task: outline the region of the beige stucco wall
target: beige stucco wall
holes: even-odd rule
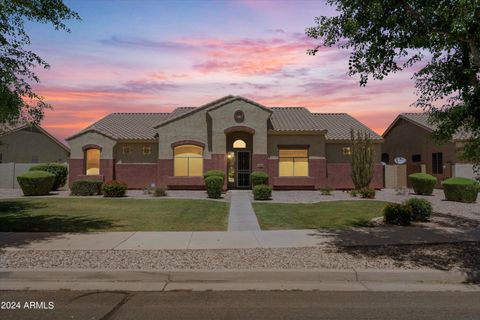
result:
[[[158,143],[117,143],[114,148],[114,158],[117,162],[126,163],[156,163],[158,158]],[[150,146],[152,149],[152,153],[149,155],[143,155],[143,146]],[[123,146],[130,146],[130,154],[123,154]]]
[[[230,103],[211,111],[201,110],[183,118],[178,119],[159,128],[158,127],[159,141],[159,151],[158,155],[159,159],[169,159],[173,157],[173,152],[170,144],[183,140],[195,140],[205,144],[204,157],[208,159],[212,153],[217,154],[222,154],[226,152],[226,136],[224,132],[225,129],[233,126],[245,126],[253,128],[255,131],[253,138],[253,152],[257,154],[267,154],[267,120],[270,114],[257,106],[239,100]],[[237,110],[243,110],[245,114],[245,120],[242,124],[234,121],[234,112]],[[211,123],[211,129],[207,123]]]
[[[101,159],[113,159],[113,151],[116,141],[112,139],[98,133],[94,132],[87,132],[68,141],[70,146],[71,152],[71,159],[84,159],[84,153],[83,146],[91,144],[97,145],[102,148],[101,155]]]
[[[5,163],[11,162],[22,163],[32,163],[32,156],[38,156],[38,163],[53,162],[66,162],[68,155],[68,151],[67,151],[36,128],[27,128],[10,133],[0,137],[0,152],[2,155],[2,162]]]
[[[351,143],[338,143],[326,142],[326,157],[328,163],[345,163],[351,161],[351,156],[343,155],[342,149],[345,147],[349,147]],[[381,143],[375,143],[375,162],[380,162],[381,158]]]
[[[235,126],[244,126],[252,128],[256,131],[253,136],[253,154],[267,154],[267,124],[270,113],[259,107],[241,100],[237,100],[209,112],[212,119],[212,153],[224,153],[226,149],[226,139],[224,131],[227,128]],[[245,115],[244,121],[241,123],[237,123],[234,118],[234,114],[236,110],[242,110]]]
[[[303,134],[291,135],[284,135],[268,134],[268,155],[274,157],[278,156],[278,145],[309,145],[309,157],[325,157],[326,153],[325,148],[325,139],[324,135],[307,135]]]
[[[158,128],[157,131],[159,135],[158,154],[158,159],[171,159],[173,156],[173,151],[171,147],[172,143],[183,140],[195,140],[203,143],[207,146],[207,129],[206,110],[201,110],[186,117],[178,119],[163,126]],[[204,158],[210,158],[210,154],[207,147],[204,149]]]

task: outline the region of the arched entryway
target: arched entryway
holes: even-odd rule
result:
[[[250,175],[252,166],[253,134],[245,131],[236,131],[227,133],[226,134],[227,169],[227,187],[230,189],[247,189],[251,187]]]

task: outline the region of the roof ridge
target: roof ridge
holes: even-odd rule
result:
[[[108,116],[114,114],[130,114],[128,115],[135,114],[170,114],[170,112],[113,112],[107,115]]]
[[[311,114],[314,115],[347,115],[352,117],[351,115],[345,112],[323,112],[325,113],[321,112],[315,112]]]
[[[301,106],[287,106],[279,107],[281,106],[278,106],[274,107],[268,107],[271,109],[305,109],[309,110],[305,107]]]

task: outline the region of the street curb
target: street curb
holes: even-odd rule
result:
[[[42,270],[22,269],[10,269],[0,268],[0,289],[4,281],[40,282],[44,281],[55,282],[86,282],[90,281],[101,282],[159,282],[174,283],[197,282],[229,282],[233,283],[250,282],[280,283],[297,282],[363,282],[414,283],[459,284],[480,283],[480,270],[464,271],[445,271],[424,269],[420,270],[340,269],[318,269],[284,270],[201,270],[187,271],[183,270],[163,271],[114,270],[46,269]]]

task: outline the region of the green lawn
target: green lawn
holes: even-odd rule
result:
[[[151,199],[129,199],[55,198],[43,199],[26,199],[4,200],[0,201],[0,231],[24,232],[28,231],[77,232],[100,231],[220,231],[227,229],[228,215],[228,203],[205,200]]]
[[[365,226],[371,219],[382,215],[382,209],[389,203],[387,202],[368,200],[362,201],[334,201],[322,202],[311,204],[292,204],[270,203],[253,203],[253,207],[257,215],[262,230],[302,229],[332,228],[337,229],[346,229],[352,227]]]

